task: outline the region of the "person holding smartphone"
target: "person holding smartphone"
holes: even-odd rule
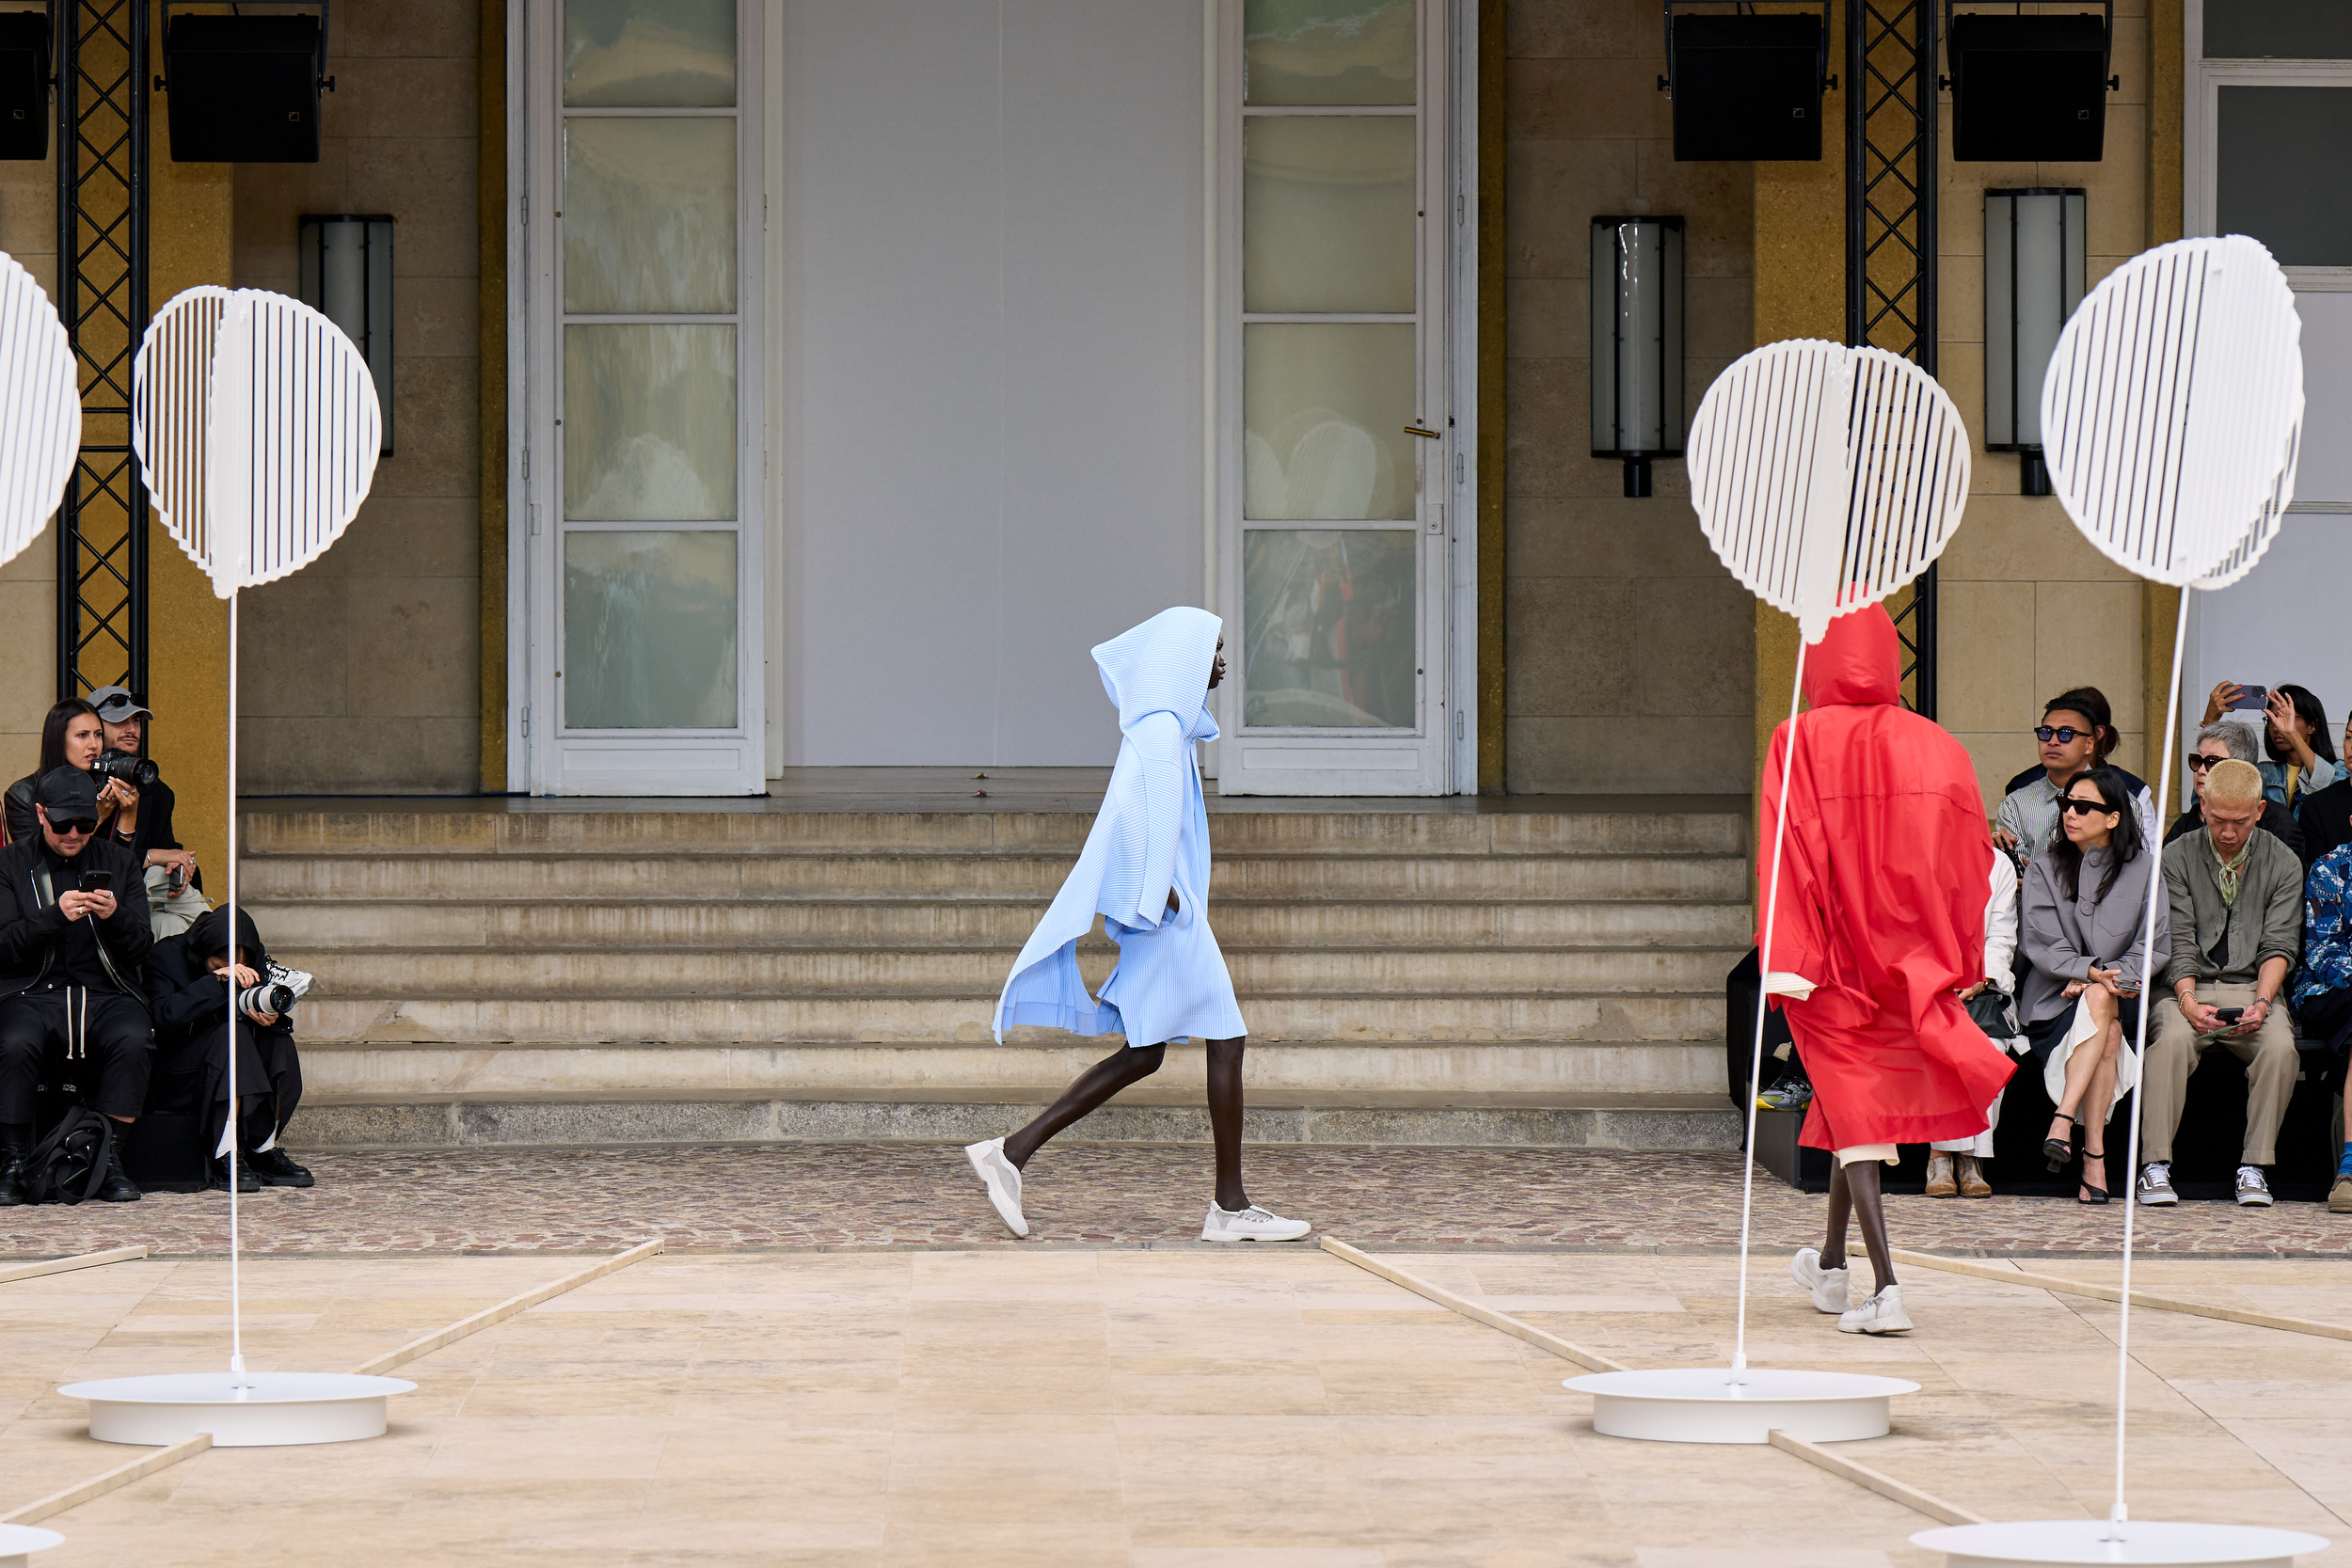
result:
[[[0,850],[0,1207],[28,1201],[29,1159],[37,1137],[35,1095],[46,1061],[79,1089],[90,1108],[127,1126],[140,1115],[147,1093],[152,1038],[143,979],[151,939],[137,864],[128,851],[101,840],[98,792],[91,773],[70,764],[42,774],[33,793],[37,834]],[[143,1196],[120,1169],[119,1139],[113,1162],[96,1196],[106,1202],[132,1202]]]
[[[2223,680],[2209,694],[2205,722],[2212,723],[2230,711],[2260,709],[2265,721],[2266,757],[2257,763],[2268,800],[2291,810],[2307,796],[2326,788],[2344,776],[2343,766],[2333,748],[2324,705],[2308,688],[2289,683],[2266,689]]]
[[[2056,1113],[2042,1148],[2052,1171],[2075,1161],[2074,1131],[2082,1131],[2077,1202],[2107,1203],[2106,1132],[2114,1106],[2137,1080],[2133,1055],[2122,1048],[2126,1032],[2137,1033],[2142,989],[2142,917],[2157,860],[2148,846],[2126,781],[2114,769],[2100,766],[2074,778],[2060,798],[2061,830],[2046,853],[2032,863],[2026,878],[2021,943],[2030,965],[2019,1002],[2028,1051],[2042,1066]],[[2157,909],[2156,953],[2169,954],[2167,907]]]

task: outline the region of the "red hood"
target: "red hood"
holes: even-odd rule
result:
[[[1892,620],[1882,605],[1876,605],[1832,619],[1820,643],[1806,651],[1804,677],[1804,695],[1810,706],[1817,708],[1828,705],[1899,705],[1900,687],[1899,641]]]

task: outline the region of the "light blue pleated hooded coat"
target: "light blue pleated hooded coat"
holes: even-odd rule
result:
[[[1206,698],[1222,621],[1203,610],[1169,609],[1091,651],[1124,736],[1105,796],[1075,866],[1020,954],[998,1002],[995,1037],[1015,1025],[1057,1027],[1082,1035],[1124,1034],[1132,1047],[1189,1038],[1232,1038],[1246,1034],[1226,965],[1206,919],[1211,851],[1195,742],[1217,736]],[[1121,953],[1099,1000],[1089,992],[1076,961],[1075,943],[1089,932],[1098,914]],[[1166,910],[1172,888],[1180,907],[1172,917]]]

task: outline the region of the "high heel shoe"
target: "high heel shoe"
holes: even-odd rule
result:
[[[2074,1158],[2073,1132],[2071,1127],[2069,1135],[2063,1139],[2054,1137],[2045,1139],[2042,1149],[2050,1173],[2058,1173]],[[2072,1123],[2074,1129],[2083,1125],[2080,1117],[2058,1111],[2055,1117]]]
[[[2107,1189],[2091,1184],[2088,1179],[2093,1168],[2105,1173],[2106,1155],[2104,1151],[2092,1151],[2086,1149],[2083,1156],[2081,1170],[2078,1180],[2080,1190],[2075,1200],[2080,1204],[2088,1206],[2105,1205],[2110,1202],[2110,1195]],[[2083,1193],[2092,1195],[2084,1197]]]

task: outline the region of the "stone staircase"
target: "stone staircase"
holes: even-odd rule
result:
[[[620,810],[551,801],[477,801],[413,809],[294,802],[246,815],[244,893],[276,955],[320,978],[299,1015],[308,1093],[290,1137],[299,1147],[520,1145],[890,1137],[974,1139],[1013,1126],[1114,1044],[1025,1029],[996,1044],[987,1026],[1009,962],[1075,856],[1090,817],[1066,811]],[[1248,1137],[1273,1141],[1736,1148],[1737,1128],[1721,1093],[1724,975],[1749,943],[1744,812],[1733,801],[1684,812],[1259,809],[1224,801],[1210,818],[1216,857],[1212,915],[1250,1024]],[[1198,1045],[1086,1125],[1096,1138],[1206,1138]],[[1116,955],[1101,938],[1081,945],[1082,967],[1098,986]]]

